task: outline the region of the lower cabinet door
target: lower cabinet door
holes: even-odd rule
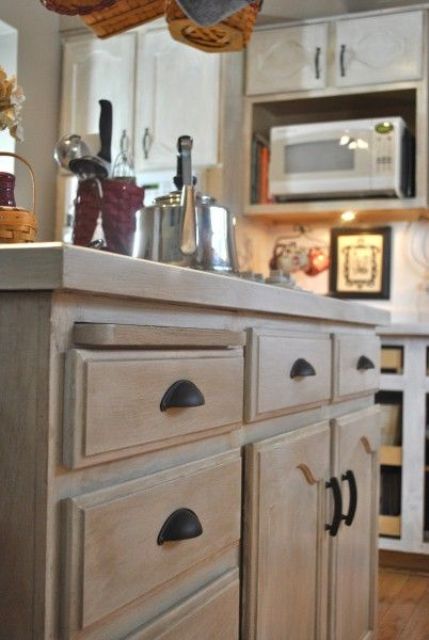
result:
[[[334,463],[333,475],[337,476],[341,481],[343,499],[343,521],[337,537],[332,538],[331,557],[331,589],[330,600],[331,604],[330,637],[334,640],[369,640],[375,636],[377,592],[377,549],[378,495],[379,478],[378,453],[380,444],[379,415],[378,407],[374,406],[364,410],[338,418],[333,423]]]
[[[330,460],[330,425],[325,422],[246,446],[245,459],[245,500],[244,563],[243,640],[327,640],[327,552],[329,535],[325,529],[327,493],[326,480],[329,476]]]

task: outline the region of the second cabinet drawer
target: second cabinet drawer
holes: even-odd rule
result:
[[[67,466],[78,467],[128,456],[147,450],[167,446],[208,435],[209,431],[231,430],[242,422],[243,370],[243,357],[241,348],[221,351],[122,351],[104,352],[88,350],[73,350],[68,355],[66,373],[64,459]],[[178,383],[176,394],[171,401],[172,407],[162,410],[161,403],[167,391]]]
[[[246,401],[246,418],[250,421],[268,415],[281,415],[301,406],[317,405],[329,401],[331,396],[331,340],[329,335],[303,334],[270,331],[252,332],[250,367],[250,380]]]
[[[334,399],[376,391],[379,385],[380,367],[380,354],[381,350],[380,341],[376,336],[360,336],[356,334],[352,335],[334,336],[334,358],[335,364]]]
[[[198,564],[215,557],[234,546],[238,547],[240,535],[241,499],[241,460],[239,451],[235,450],[105,489],[72,498],[66,500],[65,616],[64,627],[69,630],[67,638],[81,637],[80,633],[88,627],[137,599],[143,598],[152,591],[193,572]]]

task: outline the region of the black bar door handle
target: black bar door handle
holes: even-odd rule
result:
[[[170,408],[184,408],[201,406],[205,404],[205,399],[203,394],[194,383],[188,380],[180,380],[173,383],[165,393],[161,401],[160,406],[161,411],[165,411]]]
[[[299,358],[293,364],[290,372],[290,376],[292,379],[302,377],[306,377],[315,376],[316,372],[313,366],[308,361],[303,358]]]
[[[346,45],[342,44],[340,48],[340,73],[341,77],[345,77],[346,75],[345,61],[346,49]]]
[[[330,536],[335,537],[337,534],[341,523],[343,518],[342,513],[342,497],[340,483],[336,477],[332,477],[329,482],[326,483],[325,488],[332,489],[334,501],[334,512],[333,519],[331,524],[326,524],[325,529],[329,532]]]
[[[358,492],[356,480],[353,470],[349,470],[344,474],[342,476],[342,481],[347,481],[349,484],[350,501],[349,505],[349,509],[347,515],[343,515],[342,518],[346,526],[351,526],[354,520],[356,514],[358,502]]]
[[[316,79],[320,79],[320,61],[321,51],[321,47],[317,46],[319,47],[316,47],[314,63],[315,67],[315,77]]]
[[[182,508],[173,512],[167,519],[160,530],[157,541],[158,545],[162,545],[166,542],[179,541],[196,538],[203,534],[203,529],[199,519],[195,512],[187,508]]]
[[[370,369],[375,369],[375,365],[372,360],[370,360],[367,356],[363,355],[359,358],[357,365],[357,370],[361,371],[372,370]]]

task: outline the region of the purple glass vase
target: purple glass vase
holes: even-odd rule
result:
[[[0,172],[0,206],[5,206],[14,207],[16,206],[14,190],[15,184],[15,175],[5,172]]]

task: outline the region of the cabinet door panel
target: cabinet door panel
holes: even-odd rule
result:
[[[326,638],[326,602],[325,593],[327,581],[326,564],[328,536],[325,530],[326,479],[329,472],[329,450],[330,436],[328,423],[323,423],[248,446],[246,452],[246,474],[245,543],[244,550],[245,566],[244,637],[248,640],[284,640],[288,638],[295,640],[321,640]]]
[[[217,163],[217,146],[219,113],[220,61],[219,56],[211,56],[206,53],[176,42],[165,28],[152,28],[140,35],[139,45],[137,79],[138,105],[137,113],[136,160],[138,169],[174,168],[176,163],[177,139],[180,135],[191,135],[194,140],[193,162],[198,166],[209,166]],[[147,154],[143,150],[144,137]]]
[[[113,111],[112,156],[113,161],[119,150],[120,137],[123,129],[127,129],[129,135],[133,136],[134,92],[134,70],[136,38],[134,34],[123,34],[107,40],[99,40],[91,35],[80,36],[66,41],[64,49],[62,119],[61,129],[63,134],[78,133],[91,145],[91,150],[95,155],[99,150],[99,118],[100,108],[98,102],[101,98],[112,101]]]
[[[277,30],[256,32],[249,43],[247,69],[247,95],[322,88],[326,85],[327,24],[315,24],[302,27],[292,27]]]
[[[408,12],[399,14],[385,15],[338,21],[336,29],[336,86],[350,86],[354,85],[416,79],[421,77],[422,48],[423,36],[423,12]]]
[[[332,627],[332,638],[336,640],[361,640],[372,637],[375,627],[376,610],[377,541],[378,487],[379,479],[378,452],[380,444],[379,421],[379,409],[375,406],[334,420],[333,429],[335,460],[334,475],[342,478],[347,471],[353,471],[357,487],[357,507],[354,519],[350,527],[343,523],[337,538],[333,539],[332,548]],[[348,513],[351,497],[350,486],[347,480],[342,481],[344,514]]]

